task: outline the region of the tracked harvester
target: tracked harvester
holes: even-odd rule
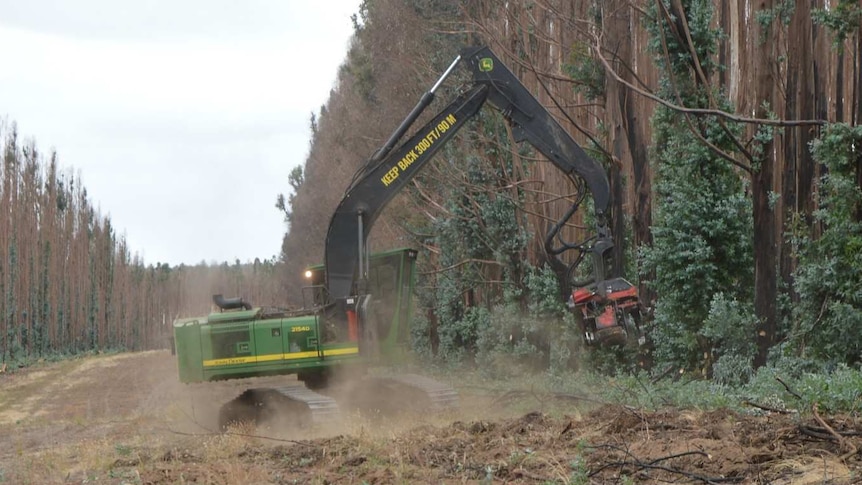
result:
[[[571,207],[559,222],[550,226],[545,239],[545,249],[563,287],[570,293],[568,301],[587,345],[616,344],[642,340],[641,309],[636,288],[619,275],[609,274],[611,250],[615,244],[609,228],[610,188],[603,165],[591,159],[488,48],[466,48],[459,55],[385,142],[355,175],[330,221],[324,249],[325,264],[308,270],[309,285],[304,291],[305,310],[290,311],[253,306],[240,299],[213,298],[220,310],[206,317],[178,319],[173,326],[182,382],[201,382],[295,373],[307,385],[249,389],[222,408],[222,422],[290,415],[301,423],[327,421],[338,413],[339,405],[330,386],[333,375],[379,363],[396,363],[408,342],[416,252],[406,248],[372,255],[365,242],[381,210],[486,103],[498,109],[511,127],[516,141],[530,143],[571,181],[574,195]],[[451,387],[419,375],[397,375],[384,379],[351,378],[351,402],[380,408],[404,406],[393,399],[401,395],[412,407],[445,408],[457,406],[457,395]],[[405,134],[432,102],[439,87],[460,63],[466,66],[473,78],[458,97],[404,141]],[[562,230],[573,218],[588,192],[592,196],[596,234],[576,242],[563,240]],[[575,280],[582,261],[592,262],[587,279]]]
[[[239,298],[227,299],[215,294],[213,301],[218,310],[205,317],[177,319],[174,323],[175,345],[181,382],[192,383],[291,374],[296,374],[305,386],[295,384],[269,388],[250,388],[221,408],[219,423],[223,427],[233,422],[247,421],[288,424],[295,427],[330,422],[342,412],[337,397],[346,398],[346,406],[363,410],[398,412],[409,402],[413,409],[450,409],[458,406],[458,394],[449,386],[421,376],[399,375],[372,378],[362,375],[367,366],[382,359],[390,363],[402,361],[409,337],[409,324],[413,298],[416,250],[404,248],[374,254],[369,260],[368,285],[373,311],[365,315],[366,327],[376,329],[374,359],[361,355],[355,326],[345,337],[343,325],[328,312],[323,266],[310,267],[305,275],[308,284],[304,290],[304,309],[294,310],[254,306]]]

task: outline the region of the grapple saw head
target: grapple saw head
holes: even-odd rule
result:
[[[568,303],[569,308],[575,313],[580,322],[584,340],[587,345],[619,346],[635,340],[641,346],[646,342],[642,327],[644,315],[643,306],[640,302],[637,288],[626,280],[618,277],[601,281],[594,285],[574,289]]]

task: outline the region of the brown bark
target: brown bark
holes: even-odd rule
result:
[[[622,182],[617,180],[614,197],[621,203],[614,208],[617,225],[614,230],[618,240],[617,247],[635,248],[652,243],[651,174],[647,147],[649,140],[643,121],[647,117],[646,106],[638,103],[638,97],[611,76],[606,76],[606,111],[612,131],[611,137],[612,151],[631,187],[625,194]],[[632,85],[636,82],[635,72],[628,67],[636,64],[635,44],[626,40],[638,22],[628,2],[611,2],[606,5],[605,25],[603,39],[612,39],[615,44],[605,46],[605,50],[612,53],[623,69],[618,69],[623,79]],[[624,245],[624,228],[621,224],[624,218],[631,218],[633,240]],[[642,283],[640,290],[641,299],[648,302],[655,298],[651,289]],[[643,282],[652,279],[650,275],[642,275]],[[630,201],[624,208],[622,202],[624,198]],[[618,267],[615,274],[622,274],[622,268]]]
[[[775,148],[771,139],[762,142],[758,163],[759,167],[753,171],[752,178],[753,216],[754,228],[755,294],[754,306],[758,320],[756,341],[757,351],[754,362],[755,368],[765,365],[769,349],[774,344],[777,328],[776,302],[777,298],[777,241],[775,212],[770,203],[770,195],[773,190],[773,179],[775,172]],[[768,118],[770,107],[775,106],[775,82],[774,71],[776,59],[776,39],[770,26],[765,27],[756,21],[750,21],[750,39],[760,39],[753,49],[754,97],[755,113],[757,117]],[[759,11],[768,11],[774,7],[774,0],[760,0],[752,5],[751,19]],[[772,29],[778,22],[772,22]]]
[[[812,57],[814,46],[810,3],[801,2],[796,5],[787,36],[786,54],[787,60],[786,89],[784,116],[793,119],[814,119],[817,115],[815,111],[815,93],[816,85]],[[807,216],[813,209],[812,203],[814,163],[808,147],[817,134],[817,128],[794,127],[786,129],[783,141],[785,155],[781,180],[781,191],[780,210],[783,220],[778,222],[786,225],[796,220],[806,226]],[[796,265],[789,242],[786,237],[780,248],[780,276],[785,288],[792,289],[792,275]],[[794,301],[798,298],[794,291],[789,292]]]

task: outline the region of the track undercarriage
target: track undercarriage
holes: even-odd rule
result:
[[[342,412],[358,413],[370,417],[390,417],[405,413],[424,413],[456,409],[459,405],[458,394],[451,386],[427,377],[413,374],[381,377],[366,377],[350,380],[307,379],[305,384],[312,384],[313,390],[299,383],[280,387],[248,389],[231,401],[223,405],[219,413],[219,424],[222,430],[235,423],[252,423],[280,429],[300,429],[334,422],[340,419]]]

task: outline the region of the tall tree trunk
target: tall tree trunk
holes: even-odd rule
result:
[[[605,94],[606,100],[605,110],[608,126],[612,127],[611,136],[611,149],[614,156],[620,163],[620,167],[613,167],[612,174],[615,201],[614,212],[615,222],[614,233],[618,248],[614,258],[618,266],[624,262],[625,253],[633,247],[651,244],[651,187],[647,148],[648,136],[643,130],[643,124],[638,120],[649,115],[638,111],[636,96],[611,76],[606,76]],[[637,82],[632,67],[636,65],[634,57],[638,55],[629,37],[636,24],[631,6],[618,2],[606,2],[604,6],[603,27],[606,51],[611,52],[622,66],[617,70],[626,81],[633,84]],[[622,203],[625,198],[619,172],[632,179],[629,186],[633,186],[632,204],[629,208],[629,214],[632,218],[632,240],[629,245],[622,244],[626,237],[624,221],[626,215]],[[642,299],[649,302],[654,298],[653,290],[642,284],[640,290]],[[622,267],[616,266],[616,274],[622,274]]]
[[[810,4],[803,2],[796,4],[789,28],[786,51],[787,60],[785,117],[791,119],[812,119],[816,118],[815,107],[815,77],[813,67],[813,53],[814,45]],[[795,127],[785,129],[784,146],[785,159],[782,182],[781,214],[785,221],[798,220],[804,224],[808,219],[805,215],[810,213],[808,202],[813,191],[813,160],[808,149],[809,143],[817,133],[809,127]],[[792,275],[796,265],[789,242],[781,244],[780,267],[780,276],[785,288],[792,289]],[[790,294],[793,301],[798,301],[798,295],[791,290]]]
[[[753,216],[754,230],[753,236],[755,269],[755,312],[758,319],[756,343],[757,351],[754,363],[755,367],[760,367],[766,364],[768,352],[774,342],[777,329],[776,303],[777,299],[777,245],[775,212],[770,201],[773,185],[775,158],[773,142],[771,139],[762,143],[759,165],[752,175]],[[760,118],[769,118],[770,107],[774,106],[775,78],[773,71],[775,67],[775,34],[772,30],[776,24],[765,25],[753,19],[750,24],[753,35],[748,38],[757,43],[753,53],[755,115]],[[749,18],[754,19],[757,12],[771,12],[774,5],[774,0],[762,0],[754,4],[755,10]]]

